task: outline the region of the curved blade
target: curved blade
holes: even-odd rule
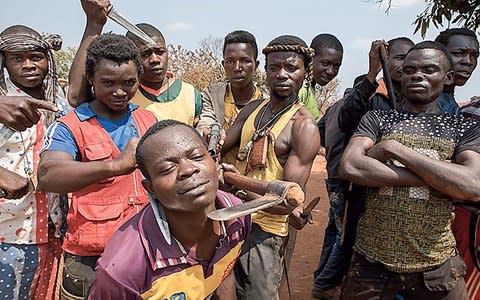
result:
[[[110,9],[107,15],[110,19],[114,21],[118,24],[132,33],[142,40],[147,44],[154,45],[156,45],[155,41],[153,41],[153,39],[123,16],[116,10],[112,7],[110,7]]]
[[[260,198],[246,202],[242,203],[242,204],[212,211],[207,214],[207,217],[213,220],[221,221],[225,221],[234,219],[243,216],[274,206],[283,202],[284,200],[283,198],[272,196],[265,196]]]

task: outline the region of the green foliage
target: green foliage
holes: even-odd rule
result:
[[[68,47],[64,50],[61,50],[54,52],[54,58],[56,62],[57,66],[57,73],[59,78],[62,79],[67,80],[68,78],[69,71],[77,50],[75,47]]]
[[[422,38],[424,38],[429,27],[432,23],[437,28],[445,26],[449,28],[452,24],[458,27],[465,27],[475,31],[479,29],[480,25],[480,0],[425,0],[426,6],[425,10],[417,16],[414,22],[415,28],[414,33],[420,32]],[[387,12],[391,8],[392,0],[388,0],[388,5]],[[377,3],[381,3],[386,0],[378,0]]]

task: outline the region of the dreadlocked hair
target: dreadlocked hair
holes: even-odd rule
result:
[[[301,38],[291,35],[282,35],[272,40],[261,52],[268,58],[268,54],[275,52],[295,52],[300,54],[304,57],[305,73],[305,82],[308,88],[312,82],[313,72],[312,74],[313,67],[313,63],[314,49],[307,46],[307,45]]]

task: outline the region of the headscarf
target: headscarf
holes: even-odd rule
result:
[[[7,90],[4,71],[4,51],[14,52],[25,51],[32,51],[41,49],[45,52],[48,65],[48,71],[43,83],[43,89],[45,100],[55,104],[57,104],[57,97],[58,77],[53,52],[60,50],[62,43],[61,35],[44,33],[41,35],[37,35],[27,32],[20,32],[18,33],[11,33],[0,35],[0,95],[7,95]],[[49,111],[46,115],[46,124],[49,125],[55,120],[55,114]]]

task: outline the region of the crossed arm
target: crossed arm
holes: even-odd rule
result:
[[[384,141],[374,145],[374,141],[367,137],[353,137],[345,151],[340,164],[340,176],[355,183],[371,187],[392,186],[414,186],[427,185],[453,198],[468,201],[480,201],[480,154],[469,150],[463,151],[456,155],[455,164],[430,158],[393,140]],[[384,162],[392,158],[402,163],[405,167],[388,166]]]

